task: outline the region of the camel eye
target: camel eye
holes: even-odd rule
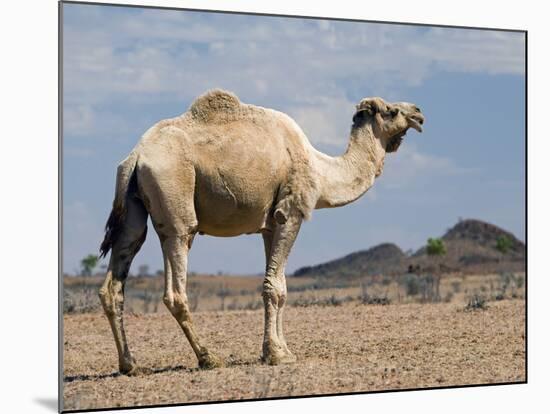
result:
[[[397,108],[392,108],[390,111],[391,116],[394,117],[398,115],[399,111],[399,109]]]

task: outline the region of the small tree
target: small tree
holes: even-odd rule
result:
[[[88,256],[84,257],[81,261],[81,275],[84,276],[91,276],[93,269],[97,266],[98,262],[99,259],[97,255],[95,255],[89,254]]]
[[[501,236],[497,238],[496,245],[496,249],[503,254],[505,254],[511,249],[513,245],[512,241],[509,237],[505,236]]]
[[[442,239],[438,238],[429,238],[427,242],[427,254],[433,259],[436,264],[435,268],[436,268],[434,276],[435,276],[432,283],[435,287],[435,295],[434,300],[439,302],[441,298],[440,293],[440,280],[441,276],[439,267],[440,267],[441,258],[446,254],[446,247]]]
[[[427,244],[427,252],[429,256],[438,256],[438,257],[442,256],[446,254],[446,248],[442,239],[438,238],[429,238]]]

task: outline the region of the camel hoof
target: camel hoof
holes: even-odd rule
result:
[[[132,370],[126,373],[125,374],[125,375],[130,376],[136,376],[149,375],[153,373],[154,371],[150,368],[138,366],[135,366]]]
[[[296,362],[296,356],[290,352],[286,353],[272,353],[266,356],[263,356],[262,359],[263,362],[269,365],[291,364]]]
[[[206,355],[199,360],[199,367],[202,369],[211,369],[223,367],[223,363],[222,360],[210,353],[207,353]]]
[[[120,374],[125,375],[133,375],[134,371],[139,370],[139,368],[136,363],[136,361],[132,358],[119,363],[119,370]]]

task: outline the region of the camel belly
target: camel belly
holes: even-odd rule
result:
[[[232,237],[244,234],[258,233],[260,230],[270,228],[267,224],[267,213],[259,215],[257,212],[249,210],[224,210],[213,216],[207,210],[202,215],[200,209],[198,212],[199,221],[198,228],[199,233],[221,237]]]
[[[199,231],[207,234],[226,237],[249,233],[255,233],[266,226],[280,186],[286,180],[290,166],[290,161],[284,139],[266,131],[256,124],[253,128],[242,128],[224,129],[222,136],[210,136],[206,133],[201,136],[204,141],[196,141],[193,146],[193,160],[195,171],[195,207],[198,221]]]
[[[252,180],[239,179],[239,176],[227,177],[222,174],[211,174],[207,178],[198,174],[195,192],[195,208],[198,221],[198,231],[205,234],[222,237],[229,237],[258,232],[262,229],[270,228],[269,219],[277,189],[271,183],[259,182]]]

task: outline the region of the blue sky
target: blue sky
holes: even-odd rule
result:
[[[63,146],[64,272],[74,273],[82,256],[97,252],[114,193],[116,165],[129,153],[141,136],[156,121],[183,113],[195,97],[210,88],[219,87],[234,91],[243,101],[281,110],[295,118],[316,148],[333,156],[344,152],[355,103],[365,96],[380,96],[391,101],[414,101],[426,115],[425,133],[409,132],[398,153],[387,155],[384,172],[365,196],[346,207],[315,211],[311,221],[304,224],[290,258],[287,274],[301,266],[318,263],[384,242],[394,242],[405,250],[419,248],[427,238],[441,235],[460,218],[476,218],[495,223],[525,240],[524,111],[524,35],[520,33],[270,17],[68,4],[64,4],[63,85]],[[257,274],[264,268],[263,247],[260,235],[231,238],[197,237],[191,252],[189,266],[191,271]],[[162,268],[162,255],[153,229],[132,267],[147,263],[153,271]]]

